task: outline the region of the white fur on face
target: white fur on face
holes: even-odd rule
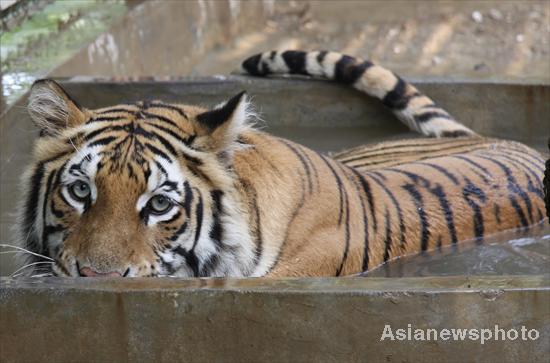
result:
[[[151,173],[147,182],[147,191],[139,197],[135,207],[138,213],[147,205],[150,199],[157,195],[162,195],[177,203],[182,203],[184,198],[183,189],[184,178],[181,169],[177,163],[165,159],[161,157],[157,157],[156,161],[163,169],[159,168],[155,162],[150,163]],[[174,216],[178,212],[179,206],[175,204],[167,213],[160,215],[155,215],[151,214],[147,220],[147,225],[152,226],[160,222],[168,220]],[[162,184],[168,181],[174,182],[177,186],[175,190]]]
[[[84,212],[84,203],[73,199],[68,190],[69,186],[78,181],[83,181],[89,185],[91,194],[90,195],[91,203],[94,204],[97,199],[97,188],[95,184],[95,178],[97,171],[98,165],[101,159],[98,153],[102,146],[98,146],[94,147],[85,147],[80,150],[70,159],[65,168],[61,177],[62,191],[63,196],[80,215]],[[73,169],[70,167],[81,164],[79,170]]]

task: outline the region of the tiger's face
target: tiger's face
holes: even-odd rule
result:
[[[192,276],[241,275],[248,271],[234,271],[236,264],[226,262],[238,260],[246,267],[251,262],[250,237],[236,200],[230,166],[238,135],[247,128],[247,102],[242,93],[211,110],[190,106],[150,102],[115,106],[94,111],[81,108],[54,81],[39,81],[31,89],[29,109],[32,117],[41,130],[41,136],[36,145],[35,162],[24,179],[27,196],[23,202],[20,238],[26,238],[28,248],[54,259],[53,273],[62,276],[159,276],[167,275]],[[230,229],[238,232],[231,238],[224,238],[224,231]]]

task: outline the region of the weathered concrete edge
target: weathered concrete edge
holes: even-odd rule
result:
[[[362,295],[377,295],[391,292],[403,294],[424,293],[475,293],[491,291],[550,291],[550,274],[545,275],[485,276],[465,277],[461,276],[443,277],[409,277],[396,279],[390,278],[371,278],[359,277],[337,278],[296,278],[274,279],[257,278],[239,279],[204,278],[198,279],[166,278],[97,279],[91,278],[18,278],[0,277],[0,299],[3,293],[14,290],[32,290],[36,292],[42,290],[75,291],[73,290],[114,292],[163,291],[195,292],[199,291],[222,292],[317,294],[324,294],[328,293]]]
[[[153,77],[125,78],[99,77],[80,76],[68,77],[54,77],[53,79],[64,85],[72,86],[93,85],[104,85],[108,84],[119,85],[146,85],[150,84],[163,85],[172,85],[182,83],[197,87],[218,85],[218,86],[239,84],[248,85],[257,85],[261,87],[270,86],[276,86],[315,82],[318,84],[328,84],[337,87],[349,89],[351,87],[345,85],[341,85],[334,82],[298,76],[286,77],[288,76],[277,76],[264,78],[240,75],[215,75],[212,76]],[[479,87],[517,87],[526,89],[539,88],[550,88],[550,83],[541,82],[537,83],[529,82],[504,80],[500,81],[490,80],[480,80],[456,78],[445,78],[427,77],[422,79],[416,78],[407,79],[408,81],[420,87],[427,85],[432,86]],[[21,102],[27,99],[28,91],[19,100],[15,102],[0,113],[0,118],[9,113],[12,109],[23,106]]]
[[[236,73],[228,75],[194,76],[172,76],[168,77],[164,76],[158,77],[153,76],[143,77],[102,77],[84,76],[62,77],[54,77],[55,80],[65,83],[147,83],[151,82],[160,83],[182,82],[200,84],[207,84],[223,82],[253,83],[260,82],[286,81],[336,83],[336,82],[319,79],[314,79],[308,76],[294,75],[275,75],[267,77],[257,77]],[[406,80],[414,84],[441,84],[445,85],[452,84],[477,85],[505,85],[530,86],[550,86],[550,83],[543,80],[539,82],[533,82],[532,80],[488,79],[479,79],[455,77],[432,77],[428,76],[423,78],[413,77],[407,77]]]

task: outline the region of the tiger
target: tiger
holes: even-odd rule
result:
[[[250,76],[300,75],[343,83],[381,101],[398,119],[425,137],[356,147],[329,156],[283,138],[273,136],[255,126],[258,117],[248,95],[244,91],[213,107],[147,100],[95,109],[84,108],[53,80],[38,80],[30,87],[28,110],[40,133],[35,143],[32,161],[23,176],[18,231],[19,241],[39,262],[42,255],[52,260],[45,267],[53,276],[78,277],[265,277],[269,278],[349,276],[368,271],[400,256],[421,253],[470,240],[481,241],[484,236],[505,230],[528,227],[545,219],[542,186],[544,162],[538,151],[517,142],[482,137],[459,122],[411,84],[380,65],[336,52],[287,50],[260,53],[243,61],[240,68]]]

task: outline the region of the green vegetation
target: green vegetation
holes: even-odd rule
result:
[[[56,0],[31,16],[13,29],[0,34],[0,44],[2,84],[2,94],[8,104],[13,103],[28,87],[36,78],[41,77],[70,58],[77,51],[107,29],[115,20],[120,18],[127,10],[124,0]]]

